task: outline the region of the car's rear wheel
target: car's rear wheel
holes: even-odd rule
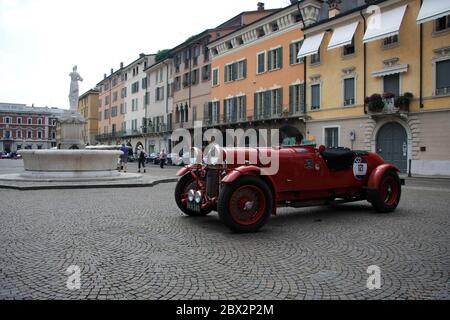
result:
[[[211,213],[212,209],[203,209],[199,212],[194,211],[187,208],[187,202],[188,194],[189,190],[198,190],[198,184],[189,172],[179,180],[175,189],[175,198],[177,205],[182,212],[189,216],[196,217],[205,216]]]
[[[218,201],[218,210],[219,216],[226,226],[235,232],[242,233],[256,232],[266,224],[272,212],[273,202],[272,192],[265,182],[261,178],[252,176],[245,176],[230,184],[225,184],[220,193]]]
[[[376,212],[381,213],[389,213],[395,211],[400,201],[401,195],[401,182],[399,178],[397,173],[393,171],[387,171],[383,176],[377,190],[373,190],[370,201]]]

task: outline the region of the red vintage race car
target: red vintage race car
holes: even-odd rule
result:
[[[368,200],[376,212],[387,213],[394,211],[398,206],[401,196],[401,187],[404,181],[399,178],[399,169],[383,160],[378,154],[341,148],[327,149],[323,146],[317,149],[312,146],[298,146],[294,147],[264,148],[211,148],[205,156],[199,149],[191,148],[191,164],[180,170],[177,175],[181,177],[176,187],[175,198],[178,207],[188,216],[204,216],[216,210],[223,223],[235,232],[255,232],[265,225],[272,214],[276,214],[277,208],[286,207],[298,208]],[[273,172],[274,161],[278,161],[277,172]],[[270,164],[266,159],[272,159]]]

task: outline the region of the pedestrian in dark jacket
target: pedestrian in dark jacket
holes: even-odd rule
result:
[[[166,156],[165,150],[162,150],[160,154],[160,168],[163,169],[164,169],[165,161],[166,163],[167,154]]]
[[[128,156],[128,148],[124,145],[126,144],[122,144],[120,151],[122,151],[122,155],[120,157],[120,168],[119,172],[122,170],[124,170],[125,174],[127,172]]]
[[[142,146],[139,146],[138,149],[137,153],[138,161],[138,173],[142,172],[141,171],[141,167],[143,168],[144,172],[145,173],[146,173],[145,162],[146,158],[146,154]]]

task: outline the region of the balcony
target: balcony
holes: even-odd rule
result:
[[[392,95],[388,94],[381,95],[375,94],[370,97],[366,98],[365,102],[365,106],[367,111],[370,115],[379,115],[377,116],[387,115],[404,114],[409,112],[409,106],[413,95],[409,93],[405,93],[405,95],[396,98]]]
[[[443,87],[445,88],[440,88],[435,90],[435,96],[445,96],[450,95],[450,87]]]

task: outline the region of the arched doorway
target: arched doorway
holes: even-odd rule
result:
[[[288,125],[280,128],[280,133],[279,137],[280,141],[279,140],[280,145],[290,146],[295,145],[299,145],[303,142],[304,137],[300,130],[293,126]]]
[[[382,126],[378,133],[376,141],[376,150],[379,155],[383,157],[386,162],[396,165],[400,169],[402,173],[406,173],[408,166],[407,162],[408,158],[408,138],[407,133],[403,126],[396,122],[390,122]]]

